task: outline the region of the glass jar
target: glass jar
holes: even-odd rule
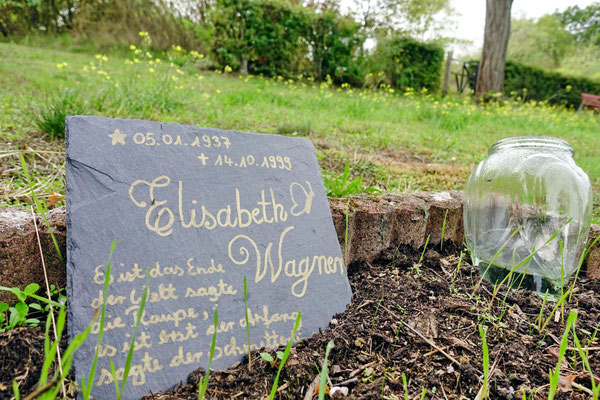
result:
[[[488,158],[479,163],[468,179],[465,192],[464,219],[466,240],[474,265],[479,266],[481,275],[494,283],[504,281],[514,287],[518,286],[543,293],[557,294],[577,268],[586,244],[592,217],[592,203],[590,182],[585,172],[574,163],[572,147],[564,140],[548,137],[515,137],[501,140],[492,145],[488,152]]]

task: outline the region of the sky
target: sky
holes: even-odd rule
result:
[[[485,14],[486,0],[450,0],[451,5],[459,15],[455,19],[457,22],[456,28],[452,31],[447,32],[448,36],[464,39],[471,41],[471,45],[464,44],[451,46],[456,56],[463,56],[473,54],[480,50],[483,42],[485,19]],[[537,18],[545,14],[553,13],[556,10],[562,11],[570,6],[577,5],[580,7],[585,7],[599,0],[514,0],[511,12],[512,18],[524,17],[531,18]]]

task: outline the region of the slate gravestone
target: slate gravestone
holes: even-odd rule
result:
[[[116,398],[108,359],[114,362],[118,375],[122,373],[148,271],[149,295],[134,346],[132,367],[124,398],[133,400],[151,391],[165,390],[181,382],[194,369],[207,366],[213,327],[213,310],[218,305],[219,321],[213,368],[223,370],[247,354],[243,280],[247,276],[251,349],[287,344],[298,312],[302,312],[301,326],[295,340],[325,329],[333,315],[344,311],[352,296],[313,147],[308,139],[210,129],[166,123],[75,116],[67,118],[67,178],[69,337],[85,330],[103,301],[103,286],[111,242],[117,241],[111,264],[111,281],[108,293],[105,327],[92,396],[99,399]],[[94,355],[99,324],[74,357],[74,367],[78,382],[89,373]]]

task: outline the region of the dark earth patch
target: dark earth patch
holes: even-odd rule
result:
[[[487,340],[489,348],[490,367],[496,366],[490,377],[490,399],[521,399],[523,391],[530,398],[548,398],[548,371],[556,367],[558,343],[564,331],[563,314],[556,321],[550,310],[555,303],[547,302],[543,312],[543,321],[550,317],[547,330],[539,332],[536,323],[542,303],[540,296],[521,290],[508,292],[502,288],[491,303],[493,287],[485,281],[474,295],[473,288],[479,278],[477,270],[464,261],[457,272],[459,256],[445,249],[426,250],[421,266],[417,265],[421,253],[405,249],[399,252],[394,262],[351,265],[349,276],[354,295],[348,310],[336,316],[328,328],[293,347],[279,382],[278,399],[298,399],[311,398],[309,388],[321,367],[327,343],[333,338],[336,346],[330,354],[330,379],[333,386],[349,388],[348,399],[404,399],[405,390],[402,375],[406,374],[409,398],[419,398],[423,390],[427,390],[426,398],[454,399],[475,398],[482,384],[482,346],[477,324],[488,326]],[[225,371],[211,372],[207,397],[221,399],[244,398],[254,399],[267,397],[277,371],[278,364],[266,362],[255,351],[252,355],[252,370],[245,361]],[[597,337],[600,311],[600,283],[582,279],[570,303],[565,306],[564,315],[572,309],[578,309],[577,334],[583,345],[590,345],[589,358],[592,371],[600,371],[600,354]],[[34,369],[40,362],[41,331],[37,329],[22,329],[0,335],[0,368],[32,369],[30,376],[36,377]],[[568,362],[564,363],[561,372],[564,376],[558,398],[583,399],[590,397],[579,386],[591,388],[590,376],[583,372],[581,360],[572,350],[567,350]],[[203,375],[202,369],[191,373],[187,381],[168,392],[148,395],[144,399],[197,399],[197,382]],[[20,374],[1,374],[0,398],[8,398],[12,379]],[[33,379],[18,379],[22,393],[30,392]],[[26,357],[30,353],[36,353],[36,357]]]

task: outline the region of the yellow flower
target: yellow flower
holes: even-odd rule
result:
[[[232,72],[232,68],[228,65],[227,64],[224,68],[224,72],[227,73],[228,73]]]
[[[140,37],[147,37],[149,36],[148,32],[144,31],[140,31],[139,34]]]
[[[154,68],[150,68],[147,70],[151,73],[154,73],[155,72]]]
[[[131,44],[129,48],[131,49],[129,50],[135,50],[136,48],[136,46],[132,44]]]

